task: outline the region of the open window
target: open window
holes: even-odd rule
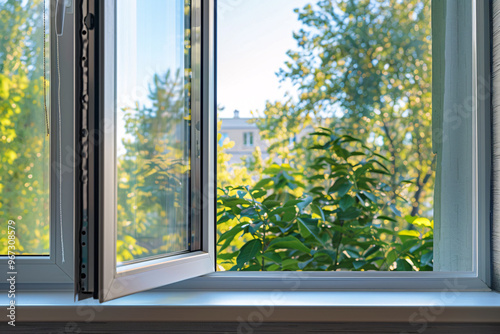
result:
[[[295,36],[302,53],[289,53],[288,75],[300,89],[295,100],[266,105],[271,145],[280,149],[277,156],[268,151],[269,167],[248,178],[248,184],[223,184],[216,193],[217,147],[237,137],[243,142],[235,148],[235,154],[251,154],[250,148],[263,145],[262,130],[250,127],[243,117],[246,111],[237,106],[233,118],[216,123],[215,68],[231,76],[227,86],[233,85],[234,69],[253,71],[254,63],[241,57],[218,54],[222,61],[216,66],[215,3],[208,0],[82,0],[77,16],[76,71],[77,141],[80,160],[76,174],[75,290],[79,299],[96,298],[102,302],[130,294],[183,281],[181,287],[202,287],[208,273],[215,288],[277,287],[285,275],[278,271],[298,271],[297,285],[311,289],[442,289],[449,279],[462,279],[464,289],[488,289],[489,150],[489,136],[485,126],[489,117],[488,91],[488,56],[483,49],[490,37],[482,24],[489,9],[470,0],[448,1],[378,2],[359,9],[352,1],[334,7],[324,0],[296,11],[309,26]],[[245,6],[257,6],[251,0],[230,12],[222,5],[224,19],[245,11]],[[235,182],[231,168],[222,169],[228,182]],[[349,27],[360,33],[353,41]],[[245,159],[254,168],[259,160]],[[310,135],[319,137],[304,145]],[[326,44],[318,33],[331,39]],[[249,274],[238,271],[260,271]]]
[[[79,169],[77,206],[79,213],[77,243],[79,247],[76,287],[80,298],[93,297],[103,301],[213,272],[215,268],[213,224],[214,206],[214,122],[212,85],[213,75],[207,71],[213,67],[213,46],[206,37],[213,33],[213,7],[208,1],[192,0],[145,1],[119,0],[102,2],[84,1],[80,19],[82,29],[76,34],[81,41],[77,53],[81,55],[79,70],[81,80],[77,100],[82,111],[79,123],[81,130],[78,135],[82,160]]]

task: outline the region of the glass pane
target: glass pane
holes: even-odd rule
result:
[[[166,255],[189,250],[190,164],[190,84],[190,5],[183,0],[117,0],[116,74],[117,90],[116,130],[117,142],[117,222],[118,226],[117,263]]]
[[[48,1],[45,9],[43,0],[29,1],[0,1],[0,186],[0,254],[5,255],[10,251],[24,255],[48,255],[50,247],[50,203],[49,199],[50,179],[50,150],[48,128],[50,106],[49,101],[49,88],[50,64],[49,23],[44,27],[44,14],[46,22],[50,20]],[[7,248],[12,244],[16,248]]]
[[[266,0],[248,0],[219,8],[217,34],[218,48],[217,99],[219,105],[217,261],[219,270],[390,271],[471,270],[472,192],[471,108],[460,108],[457,121],[455,103],[472,92],[470,46],[464,42],[458,56],[453,50],[453,40],[471,40],[469,18],[460,21],[462,38],[455,37],[456,29],[443,34],[447,20],[470,6],[467,2],[448,1],[447,13],[442,13],[442,27],[431,33],[431,9],[443,3],[426,0],[354,1]],[[433,59],[444,55],[445,44],[449,49],[440,65],[446,64],[447,82],[455,82],[456,86],[433,90]],[[445,107],[433,112],[433,100],[446,98]],[[433,52],[432,48],[435,35],[439,38],[435,43],[444,46]],[[439,257],[435,256],[434,240],[439,242]],[[436,238],[433,230],[436,218]]]

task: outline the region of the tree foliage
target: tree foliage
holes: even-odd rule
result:
[[[310,148],[318,152],[318,157],[307,167],[313,171],[311,177],[305,178],[288,165],[271,165],[265,170],[262,179],[253,186],[227,187],[220,189],[218,217],[219,225],[233,220],[235,224],[218,238],[218,257],[220,265],[230,270],[381,270],[432,270],[432,224],[428,219],[408,216],[406,221],[416,229],[397,231],[387,228],[386,222],[396,221],[400,212],[388,198],[387,189],[391,174],[384,164],[385,158],[371,150],[358,139],[348,135],[338,136],[332,129],[322,128],[313,134],[315,144]],[[236,239],[246,238],[242,247],[231,247]],[[394,214],[390,217],[383,215],[383,210],[388,204]],[[385,177],[382,182],[377,175]]]
[[[286,147],[290,136],[309,126],[315,127],[348,128],[355,132],[357,137],[379,148],[381,154],[388,158],[392,178],[391,182],[393,199],[403,204],[407,201],[411,204],[404,209],[406,214],[430,216],[432,209],[434,156],[432,152],[431,119],[431,74],[432,66],[430,8],[430,0],[338,0],[321,0],[296,10],[303,27],[294,34],[298,49],[288,51],[289,59],[279,73],[282,80],[289,80],[298,90],[298,99],[289,98],[285,101],[268,102],[263,117],[255,120],[264,138],[270,141],[272,154],[300,168],[301,162],[313,159],[307,149],[310,142],[307,137],[296,144],[294,150],[277,150],[276,147]],[[403,178],[415,181],[397,194],[398,184]]]

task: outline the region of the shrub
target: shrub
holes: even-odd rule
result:
[[[218,263],[227,269],[248,271],[311,270],[432,270],[433,223],[424,218],[406,216],[403,221],[393,201],[385,192],[388,185],[383,181],[391,175],[384,164],[387,160],[350,135],[337,136],[331,129],[320,128],[312,134],[316,144],[309,148],[319,153],[317,158],[305,168],[312,174],[308,177],[286,164],[274,164],[265,169],[262,178],[253,187],[243,186],[229,186],[219,189],[217,221],[219,225],[234,222],[234,226],[221,234],[218,240]],[[406,224],[407,228],[400,231],[383,227],[389,222]],[[244,242],[241,247],[235,245],[241,238]]]

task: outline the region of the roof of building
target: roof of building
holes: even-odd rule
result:
[[[250,123],[251,118],[220,118],[221,122],[222,120],[221,130],[240,129],[257,129],[257,127],[254,123]]]

